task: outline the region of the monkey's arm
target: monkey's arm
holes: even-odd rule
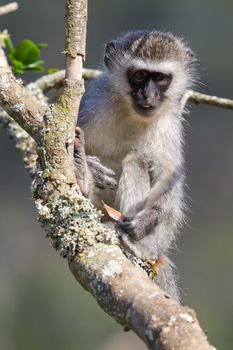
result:
[[[110,169],[102,165],[97,157],[86,156],[85,149],[84,132],[78,127],[76,128],[75,147],[74,156],[76,167],[76,173],[79,185],[83,194],[93,200],[93,195],[97,188],[102,189],[108,188],[113,189],[117,187],[117,183],[115,179],[115,173]]]
[[[157,180],[152,188],[150,184],[149,169],[147,161],[135,152],[131,152],[126,157],[123,163],[123,169],[118,188],[119,207],[121,212],[126,216],[123,220],[118,222],[116,226],[118,230],[123,243],[137,256],[147,259],[153,259],[164,253],[174,238],[178,224],[181,219],[182,214],[181,203],[182,192],[181,173],[180,167],[171,172],[167,172]]]

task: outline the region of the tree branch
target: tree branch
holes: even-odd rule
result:
[[[0,7],[0,16],[5,15],[9,13],[17,10],[18,8],[19,7],[17,2],[13,2],[11,3],[10,3],[6,5]]]
[[[52,88],[59,88],[63,85],[63,81],[65,78],[65,70],[61,70],[59,71],[51,74],[45,75],[38,79],[33,83],[31,83],[35,85],[39,88],[45,93],[49,91]],[[101,74],[101,71],[92,69],[87,69],[83,68],[82,71],[82,78],[85,80],[90,80],[97,77],[97,76]]]
[[[0,82],[0,102],[2,107],[16,122],[36,140],[38,139],[40,131],[43,127],[43,116],[45,112],[45,107],[34,98],[27,89],[23,86],[21,82],[14,77],[11,72],[1,67]]]
[[[12,77],[10,73],[0,66],[0,103],[18,123],[36,139],[39,159],[33,185],[33,193],[41,222],[52,241],[54,246],[62,256],[68,258],[70,268],[75,277],[86,289],[92,293],[103,309],[123,325],[135,331],[145,342],[149,349],[164,350],[207,350],[211,349],[204,334],[200,328],[194,313],[188,309],[179,305],[168,297],[151,281],[143,270],[133,265],[124,255],[117,245],[118,241],[114,233],[100,223],[100,214],[87,199],[80,194],[75,175],[73,157],[73,143],[75,122],[79,103],[83,89],[83,83],[78,80],[81,76],[81,58],[85,57],[86,9],[87,0],[67,0],[67,42],[66,49],[68,57],[67,61],[67,71],[64,90],[58,103],[50,108],[46,108],[44,104],[32,97],[28,90]],[[14,107],[20,101],[24,106]]]
[[[44,141],[45,149],[49,147],[49,152],[47,156],[47,161],[55,168],[60,168],[61,172],[66,176],[70,183],[76,183],[75,171],[73,158],[74,150],[74,145],[75,129],[80,101],[84,91],[84,83],[82,79],[82,62],[85,56],[86,25],[87,23],[87,0],[66,0],[66,43],[65,47],[66,57],[66,70],[64,84],[64,88],[57,104],[52,107],[51,111],[45,119],[48,132]],[[50,118],[52,114],[53,119]],[[54,142],[56,146],[54,149]]]
[[[155,350],[207,350],[213,349],[208,343],[206,337],[201,329],[194,313],[191,309],[179,305],[173,300],[168,298],[148,277],[144,271],[134,266],[125,258],[118,246],[108,246],[99,244],[99,246],[91,247],[82,254],[80,258],[77,257],[70,262],[70,267],[75,277],[95,298],[102,308],[118,322],[124,326],[134,331],[147,345],[148,349]]]
[[[34,139],[30,137],[28,133],[20,127],[18,123],[16,123],[13,119],[9,117],[5,111],[1,111],[0,114],[0,126],[4,128],[8,131],[10,138],[14,139],[16,146],[16,148],[20,150],[25,167],[28,171],[31,177],[33,178],[35,174],[35,169],[37,157],[36,146]]]
[[[85,0],[75,1],[77,0],[67,0],[66,3],[66,43],[65,47],[66,55],[66,79],[69,79],[70,81],[81,80],[82,78],[82,63],[85,58],[86,46],[86,36],[87,14],[87,1]]]
[[[224,98],[222,98],[215,96],[208,95],[193,91],[194,90],[188,90],[185,95],[184,95],[181,103],[184,108],[188,101],[189,101],[193,102],[197,104],[202,103],[209,105],[212,105],[217,107],[221,107],[227,109],[233,109],[233,100]]]

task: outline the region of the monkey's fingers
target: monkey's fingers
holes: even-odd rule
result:
[[[74,151],[77,152],[78,152],[78,148],[81,146],[84,146],[84,133],[80,127],[76,127],[75,130],[75,134],[74,147]]]
[[[110,177],[114,177],[115,179],[116,175],[115,172],[111,169],[103,165],[97,157],[91,156],[87,156],[88,165],[96,171],[98,168],[98,173],[104,174]]]
[[[132,220],[129,218],[126,217],[122,219],[117,222],[117,228],[124,232],[125,233],[129,235],[134,232],[135,227]]]
[[[94,176],[94,180],[97,187],[101,189],[105,189],[108,188],[112,190],[116,188],[117,187],[117,183],[115,179],[107,176],[105,175],[101,176],[97,176],[99,177]]]
[[[87,156],[87,160],[89,167],[91,170],[95,184],[98,188],[103,189],[107,188],[111,189],[115,189],[117,187],[116,176],[114,172],[110,169],[102,165],[97,157]]]

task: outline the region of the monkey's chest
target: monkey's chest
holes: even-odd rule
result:
[[[140,149],[143,151],[143,147],[139,146],[144,143],[140,141],[140,137],[132,131],[126,129],[119,133],[117,129],[111,128],[105,128],[100,132],[98,129],[94,130],[85,130],[85,143],[86,153],[89,155],[97,156],[104,165],[112,169],[116,174],[119,179],[122,169],[122,162],[128,153],[133,150]]]

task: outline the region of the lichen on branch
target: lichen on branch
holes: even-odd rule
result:
[[[11,72],[2,70],[0,73],[0,103],[2,107],[16,122],[36,140],[38,140],[40,132],[43,127],[43,118],[46,108],[35,98],[30,93],[23,85],[21,81],[17,80],[12,74]]]
[[[38,161],[33,183],[33,195],[39,214],[40,221],[52,241],[54,247],[59,250],[61,255],[68,258],[70,269],[75,277],[96,299],[103,309],[123,325],[131,329],[143,339],[149,349],[178,350],[210,350],[211,348],[193,312],[172,300],[149,279],[145,271],[135,266],[125,256],[118,245],[118,241],[113,231],[100,223],[101,215],[88,200],[81,195],[76,179],[73,155],[74,131],[78,107],[83,90],[83,82],[81,81],[82,63],[85,53],[86,18],[87,0],[67,0],[67,41],[66,48],[67,56],[66,77],[63,91],[58,102],[54,105],[48,107],[33,97],[29,90],[13,77],[9,71],[0,66],[0,103],[10,116],[36,140],[37,145]]]
[[[86,36],[87,14],[87,0],[66,0],[66,39],[65,52],[69,55],[74,58],[80,54],[85,60],[86,46]]]

